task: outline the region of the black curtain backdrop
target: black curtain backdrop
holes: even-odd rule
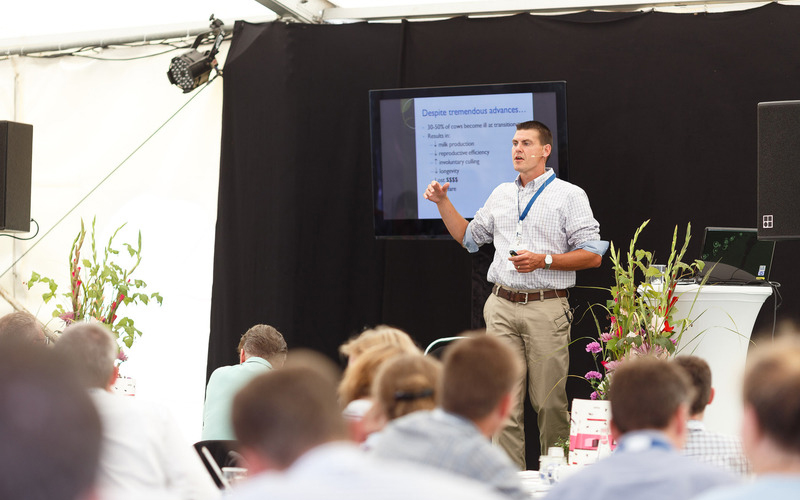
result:
[[[453,241],[378,241],[373,238],[368,96],[369,89],[559,80],[567,80],[571,181],[587,191],[604,237],[625,248],[641,221],[652,220],[639,242],[665,261],[675,225],[683,229],[691,221],[694,236],[688,256],[698,255],[704,226],[756,226],[757,169],[756,110],[760,101],[800,99],[799,30],[800,8],[772,4],[753,10],[721,14],[589,13],[561,16],[518,16],[391,24],[311,25],[272,23],[257,25],[238,22],[225,67],[222,148],[208,370],[236,362],[235,349],[240,335],[252,324],[269,323],[282,331],[290,347],[311,347],[335,358],[339,344],[365,327],[385,322],[406,329],[423,347],[433,339],[471,329],[481,314],[483,286],[471,270],[485,267],[486,252],[472,257]],[[771,278],[781,283],[784,303],[777,317],[794,317],[800,298],[797,242],[778,242]],[[579,319],[589,303],[606,300],[606,293],[584,287],[609,287],[613,278],[607,258],[602,268],[580,272],[571,300]],[[581,340],[572,347],[572,374],[581,375],[594,366]],[[768,299],[756,324],[757,335],[772,328],[772,301]],[[573,326],[573,339],[597,334],[590,316]],[[591,389],[576,378],[567,386],[571,397],[586,397]]]

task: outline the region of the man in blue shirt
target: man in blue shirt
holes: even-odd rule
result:
[[[555,486],[546,498],[552,500],[590,498],[595,500],[624,498],[628,500],[688,500],[707,490],[718,486],[734,484],[738,481],[733,475],[719,468],[696,461],[679,453],[686,440],[689,405],[695,392],[686,372],[677,364],[651,357],[624,361],[613,373],[610,388],[611,414],[611,432],[618,444],[612,455],[584,469]]]
[[[231,411],[233,399],[237,392],[256,376],[283,365],[287,354],[287,345],[281,333],[271,326],[260,324],[252,327],[243,335],[238,347],[240,364],[217,368],[212,374],[208,383],[204,408],[202,440],[234,440],[235,438],[231,422]]]

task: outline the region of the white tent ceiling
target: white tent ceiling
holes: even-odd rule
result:
[[[457,15],[495,15],[529,11],[541,13],[583,10],[635,10],[645,8],[677,9],[682,11],[727,10],[758,5],[754,2],[738,3],[732,0],[576,0],[332,0],[140,0],[134,3],[109,2],[105,0],[77,0],[70,2],[52,0],[8,1],[3,4],[3,14],[0,18],[0,55],[19,54],[22,47],[74,46],[82,40],[113,40],[153,40],[166,33],[197,33],[208,26],[208,17],[213,14],[230,26],[236,20],[263,22],[277,19],[276,11],[310,13],[302,22],[317,22],[338,23],[359,20],[415,19],[445,17]]]

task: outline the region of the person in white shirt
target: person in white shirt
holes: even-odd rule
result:
[[[142,401],[137,398],[112,394],[111,389],[118,375],[116,342],[105,326],[91,323],[79,323],[68,327],[55,346],[55,351],[65,359],[71,361],[92,398],[100,415],[103,426],[103,437],[98,482],[100,497],[104,500],[143,499],[154,500],[208,500],[218,498],[220,493],[192,446],[181,438],[181,431],[165,409]]]

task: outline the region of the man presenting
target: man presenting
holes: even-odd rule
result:
[[[511,416],[509,424],[497,440],[519,467],[525,469],[524,421],[523,409],[526,380],[529,398],[538,416],[542,451],[569,434],[566,393],[565,389],[569,363],[568,347],[571,317],[566,289],[575,285],[575,271],[599,266],[609,243],[600,240],[599,225],[594,218],[585,192],[576,186],[556,178],[555,173],[546,167],[546,161],[552,150],[552,133],[538,120],[519,123],[512,142],[512,159],[514,168],[519,174],[514,181],[498,186],[470,223],[460,215],[447,196],[449,183],[442,185],[434,181],[426,188],[425,198],[435,203],[450,234],[470,252],[476,252],[480,245],[493,241],[496,252],[488,273],[488,281],[495,284],[484,308],[487,334],[506,338],[525,361],[527,372],[519,381],[517,405]]]

